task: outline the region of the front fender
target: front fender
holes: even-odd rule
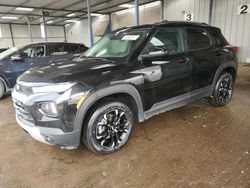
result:
[[[116,85],[110,86],[100,89],[97,91],[96,91],[86,98],[86,99],[81,106],[76,115],[74,127],[75,130],[81,130],[82,128],[83,122],[88,111],[96,101],[105,97],[115,94],[124,93],[129,95],[133,98],[136,103],[138,114],[138,118],[139,122],[140,122],[144,121],[143,112],[143,107],[141,97],[139,93],[135,87],[129,84],[119,84],[121,85]]]

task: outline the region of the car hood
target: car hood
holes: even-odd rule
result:
[[[112,79],[114,73],[122,70],[123,65],[113,61],[109,61],[105,59],[85,58],[76,58],[72,60],[67,60],[53,63],[49,65],[38,67],[33,68],[27,71],[18,78],[18,81],[24,82],[41,83],[50,83],[73,82],[82,82],[89,85],[93,85],[94,83],[98,83],[103,82],[108,79]]]

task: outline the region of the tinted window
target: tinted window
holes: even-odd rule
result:
[[[215,40],[219,46],[224,46],[228,45],[228,43],[224,36],[223,37],[222,33],[218,32],[214,32],[213,35]]]
[[[82,53],[86,51],[87,49],[87,47],[83,45],[79,44],[70,44],[72,54],[73,53]]]
[[[210,46],[210,40],[208,34],[204,31],[206,30],[200,29],[188,28],[186,29],[187,33],[187,40],[189,49],[198,49],[205,48]]]
[[[79,53],[80,52],[84,52],[89,48],[83,45],[80,45]]]
[[[173,54],[183,52],[184,50],[183,46],[182,33],[180,29],[172,28],[159,28],[159,29],[146,46],[143,52],[143,54],[157,54],[157,53],[165,51],[166,52],[169,54]]]
[[[53,45],[49,45],[49,55],[62,55],[70,53],[69,45],[67,44],[55,44]]]
[[[25,49],[18,54],[23,58],[30,58],[41,57],[45,56],[45,50],[44,46],[38,46],[34,47],[30,47]]]
[[[70,46],[71,48],[71,52],[73,53],[77,53],[81,50],[78,49],[80,49],[80,45],[75,44],[71,44]]]

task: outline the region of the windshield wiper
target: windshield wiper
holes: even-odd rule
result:
[[[82,56],[82,58],[95,60],[99,60],[107,62],[115,63],[115,61],[105,58],[101,57],[97,57],[87,56]]]

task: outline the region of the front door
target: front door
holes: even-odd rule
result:
[[[18,55],[19,58],[17,59],[12,60],[12,63],[14,71],[16,75],[16,77],[20,76],[22,73],[31,68],[34,67],[47,64],[49,61],[48,57],[46,55],[46,50],[44,45],[37,45],[35,46],[31,46],[23,49],[18,52],[15,56]]]
[[[178,97],[184,101],[188,101],[188,93],[190,90],[190,76],[191,72],[190,65],[191,58],[188,53],[186,53],[184,49],[183,34],[182,29],[177,28],[165,27],[160,27],[153,36],[147,44],[142,52],[140,62],[141,60],[141,71],[144,76],[144,92],[145,110],[150,109],[154,104]],[[185,98],[185,93],[187,95]]]

